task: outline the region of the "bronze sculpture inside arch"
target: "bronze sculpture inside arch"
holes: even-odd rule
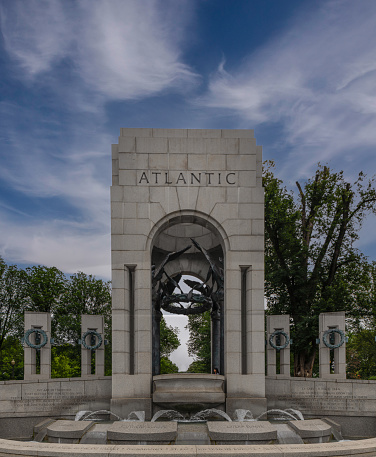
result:
[[[208,264],[208,269],[205,281],[201,282],[185,279],[184,282],[190,289],[188,293],[183,292],[179,284],[182,277],[181,271],[171,277],[165,270],[165,266],[170,262],[178,258],[191,248],[192,244],[178,251],[169,253],[158,266],[152,265],[152,300],[153,322],[153,375],[160,375],[160,323],[162,315],[162,309],[170,313],[188,315],[199,314],[211,310],[212,328],[212,372],[214,368],[221,374],[223,367],[223,337],[224,333],[223,324],[224,273],[222,259],[218,258],[217,262],[210,256],[209,252],[191,237],[192,243],[204,256]],[[176,289],[182,293],[174,293]]]

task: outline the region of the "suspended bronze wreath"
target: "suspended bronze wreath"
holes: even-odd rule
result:
[[[182,274],[180,273],[172,277],[169,276],[164,269],[167,263],[176,259],[192,247],[192,244],[179,251],[169,253],[157,268],[153,265],[152,270],[153,304],[159,314],[161,308],[173,314],[182,314],[186,315],[199,314],[209,310],[218,314],[220,308],[218,304],[223,298],[223,269],[218,267],[212,259],[207,251],[191,238],[194,245],[205,257],[209,264],[209,268],[205,282],[192,281],[187,279],[183,281],[191,288],[188,293],[184,293],[179,284]],[[173,294],[176,289],[180,290],[181,294]],[[189,306],[185,307],[181,303],[189,303]],[[211,286],[207,285],[211,279]]]
[[[195,294],[188,298],[187,294],[176,294],[178,295],[167,296],[163,298],[161,306],[164,310],[174,314],[193,315],[200,314],[211,309],[212,307],[212,300],[209,298],[202,295]],[[181,303],[190,303],[188,307],[184,307]]]

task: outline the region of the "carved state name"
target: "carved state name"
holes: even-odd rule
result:
[[[214,185],[212,186],[223,185],[236,185],[237,172],[212,172],[204,171],[200,172],[180,171],[139,171],[137,178],[137,183],[140,185],[144,184],[147,185],[201,185],[207,186]]]

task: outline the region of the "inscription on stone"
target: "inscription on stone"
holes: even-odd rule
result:
[[[164,185],[162,186],[177,185],[210,186],[233,185],[237,184],[237,172],[225,172],[203,171],[199,172],[197,171],[193,172],[187,171],[149,171],[139,171],[137,174],[137,184],[140,185]]]
[[[359,411],[359,409],[362,409],[365,401],[359,398],[355,399],[347,399],[344,395],[340,395],[337,397],[314,397],[308,398],[301,394],[300,398],[288,396],[278,396],[278,401],[286,401],[286,405],[287,404],[291,405],[291,407],[299,409],[303,411],[313,410],[340,411]]]
[[[23,400],[31,399],[35,399],[39,398],[44,400],[47,399],[65,399],[65,398],[69,399],[74,398],[76,399],[81,398],[85,398],[80,391],[69,388],[64,388],[63,390],[57,389],[38,388],[33,391],[28,392],[24,392],[22,396]],[[15,400],[20,399],[17,397],[10,397],[9,400]]]

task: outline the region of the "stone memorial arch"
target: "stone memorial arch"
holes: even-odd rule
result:
[[[257,146],[251,130],[125,129],[121,130],[118,144],[112,146],[113,172],[111,192],[113,319],[113,338],[112,411],[124,417],[133,410],[144,409],[148,418],[158,409],[173,404],[193,404],[199,398],[204,397],[203,404],[221,409],[231,414],[237,408],[246,408],[257,414],[266,410],[265,390],[264,280],[264,227],[261,147]],[[205,309],[210,311],[212,326],[212,368],[218,368],[219,374],[200,375],[190,374],[159,375],[159,323],[162,309],[180,314],[196,313]],[[198,281],[188,281],[189,293],[176,288],[182,275],[192,275]]]

